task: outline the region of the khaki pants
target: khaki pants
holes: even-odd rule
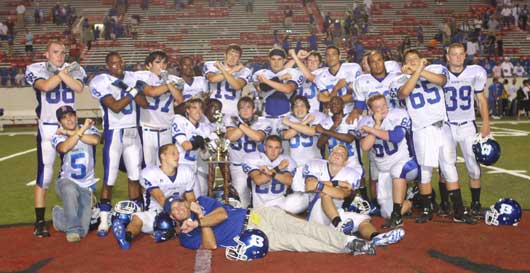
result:
[[[310,222],[291,216],[281,209],[273,207],[264,207],[252,210],[248,225],[248,228],[257,228],[263,231],[267,235],[269,242],[269,251],[276,251],[316,252],[324,253],[348,253],[351,251],[345,247],[348,241],[354,238],[333,229],[333,228],[319,224]]]

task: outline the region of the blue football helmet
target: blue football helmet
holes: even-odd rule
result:
[[[160,230],[165,231],[174,229],[175,225],[176,224],[174,220],[170,218],[170,217],[167,213],[163,212],[162,212],[157,215],[156,215],[153,226],[154,230]]]
[[[493,165],[500,157],[501,153],[501,149],[499,144],[494,138],[490,136],[486,137],[482,137],[479,132],[475,137],[472,145],[472,149],[475,155],[476,160],[480,163],[486,165]]]
[[[516,201],[510,198],[501,198],[493,205],[486,211],[485,220],[486,224],[498,226],[499,225],[508,225],[517,226],[522,216],[522,210],[520,204]]]
[[[123,200],[125,201],[120,201],[116,203],[114,209],[112,213],[112,223],[116,222],[114,221],[119,221],[126,226],[130,221],[132,218],[132,214],[136,212],[140,212],[141,208],[134,201],[128,200]]]
[[[268,239],[265,233],[258,229],[249,229],[244,231],[239,235],[234,238],[235,243],[236,241],[236,246],[230,246],[226,248],[225,252],[226,258],[230,260],[243,261],[249,261],[265,257],[268,252]]]

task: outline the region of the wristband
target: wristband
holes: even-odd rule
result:
[[[316,186],[316,190],[317,192],[321,192],[324,188],[324,184],[322,182],[318,182]]]
[[[280,166],[276,166],[275,168],[274,166],[274,170],[276,173],[280,173],[281,171],[279,167]]]
[[[331,182],[333,186],[333,187],[337,187],[339,183],[339,181],[337,180],[332,180]]]

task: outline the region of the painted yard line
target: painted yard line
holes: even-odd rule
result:
[[[36,180],[33,180],[27,183],[26,182],[26,186],[32,186],[36,185]],[[95,179],[95,183],[96,183],[101,179],[97,178]]]
[[[523,178],[527,180],[530,180],[530,176],[519,173],[521,171],[517,170],[509,170],[493,166],[486,166],[481,164],[481,167],[491,170],[495,171],[497,173],[502,173],[507,174],[518,177]],[[460,157],[457,157],[457,162],[462,163],[464,162],[464,158]]]
[[[32,152],[36,151],[37,149],[38,148],[34,148],[21,152],[17,153],[4,157],[0,158],[0,162],[22,155]]]
[[[194,273],[210,273],[211,271],[211,261],[212,255],[211,250],[204,249],[200,249],[196,251],[195,260]]]
[[[496,129],[498,130],[511,131],[509,132],[521,133],[530,134],[530,131],[519,130],[517,129],[507,128],[494,126],[490,126],[490,128]]]
[[[494,121],[490,120],[490,125],[501,124],[509,124],[513,125],[524,124],[529,124],[530,122],[529,120],[521,121]],[[482,124],[482,122],[475,122],[478,124]]]
[[[36,136],[38,134],[35,132],[3,132],[5,133],[0,133],[0,136],[8,136],[25,135],[32,135]]]

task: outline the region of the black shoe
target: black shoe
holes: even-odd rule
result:
[[[39,221],[37,221],[34,225],[34,235],[39,238],[48,237],[50,236],[50,234],[47,229],[45,221],[41,220]]]
[[[347,246],[346,246],[351,252],[354,256],[361,255],[375,255],[375,248],[372,242],[359,239],[353,239],[352,241],[348,242]]]
[[[453,221],[456,223],[475,224],[477,224],[477,220],[472,216],[466,212],[460,216],[455,215],[453,218]]]
[[[447,217],[451,215],[450,207],[450,203],[448,202],[444,202],[440,203],[440,204],[437,212],[438,216],[445,217]]]
[[[401,215],[399,214],[392,213],[391,216],[391,218],[381,227],[384,228],[388,228],[393,229],[404,226],[403,225],[403,219]]]
[[[431,220],[432,220],[433,214],[432,216],[432,211],[428,209],[424,209],[424,210],[421,216],[416,219],[416,223],[422,224],[427,222]]]
[[[485,214],[483,210],[482,209],[481,204],[477,202],[475,202],[471,204],[471,208],[470,213],[471,216],[477,219],[483,219],[485,218]]]

